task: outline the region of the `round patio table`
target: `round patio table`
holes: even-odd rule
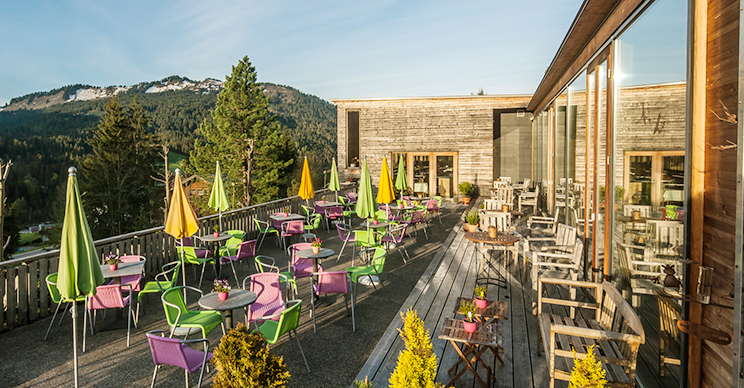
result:
[[[201,297],[198,302],[199,306],[205,309],[224,312],[225,325],[230,329],[233,328],[232,315],[232,310],[238,308],[244,307],[255,302],[258,296],[252,291],[239,289],[230,291],[227,299],[223,301],[219,300],[218,294],[216,292],[212,292]]]
[[[496,270],[491,262],[486,257],[484,250],[484,244],[495,245],[504,245],[508,246],[520,241],[520,237],[510,233],[499,232],[496,238],[490,238],[487,232],[468,232],[470,233],[465,233],[464,238],[478,244],[478,250],[480,251],[482,260],[479,264],[478,273],[478,280],[482,279],[486,284],[492,284],[506,289],[506,280],[503,275],[498,278],[482,277],[480,276],[486,271],[488,267],[492,268]],[[497,283],[490,283],[493,281]]]
[[[214,234],[210,234],[198,237],[201,240],[213,244],[213,248],[214,256],[213,255],[214,263],[214,269],[216,276],[221,276],[221,264],[219,258],[220,242],[226,241],[233,236],[229,234],[224,232],[220,232],[218,237],[215,237]]]

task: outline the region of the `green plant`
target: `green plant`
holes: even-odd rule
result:
[[[316,238],[312,240],[311,241],[311,246],[314,247],[321,247],[322,245],[322,240],[318,239],[320,238]]]
[[[461,195],[465,197],[469,197],[473,192],[474,188],[472,184],[466,181],[465,182],[461,182],[458,186],[459,191]]]
[[[374,386],[368,381],[368,377],[366,375],[364,381],[356,380],[353,383],[353,388],[371,388]]]
[[[463,299],[460,304],[459,312],[466,316],[465,320],[469,322],[474,322],[473,314],[475,314],[476,310],[476,306],[475,301]]]
[[[118,255],[106,255],[104,258],[104,262],[107,264],[111,265],[115,265],[119,263],[120,261],[120,259]]]
[[[481,299],[485,299],[487,295],[487,289],[485,286],[477,285],[476,285],[474,289],[474,292],[476,296],[476,298]]]
[[[605,188],[602,184],[599,188],[599,202],[604,202],[605,196]]]
[[[472,209],[466,213],[465,218],[465,222],[471,225],[478,225],[479,223],[479,215],[477,210],[476,209]]]
[[[626,189],[621,186],[617,186],[616,184],[615,189],[615,203],[622,203],[622,202],[624,198],[625,190]]]
[[[400,352],[397,365],[389,380],[389,387],[394,388],[420,387],[429,388],[435,388],[443,386],[434,382],[436,377],[437,361],[436,357],[433,352],[433,348],[428,331],[423,327],[423,323],[418,316],[416,312],[410,308],[405,315],[401,314],[404,324],[403,330],[398,329],[405,343],[406,349]]]
[[[219,225],[214,225],[213,228],[214,232],[217,233],[219,232]]]
[[[283,358],[271,354],[265,338],[259,333],[250,333],[244,324],[240,323],[235,329],[231,330],[221,338],[220,343],[215,350],[212,362],[218,371],[213,382],[213,387],[217,388],[272,387],[285,387],[290,377]]]
[[[484,204],[480,204],[479,207],[479,209],[485,209],[485,205]]]
[[[595,360],[594,349],[594,345],[587,347],[587,352],[585,358],[582,360],[577,358],[575,349],[572,349],[574,361],[574,367],[571,372],[571,376],[569,384],[569,388],[602,388],[606,387],[607,382],[605,378],[606,371],[602,368],[601,363]]]

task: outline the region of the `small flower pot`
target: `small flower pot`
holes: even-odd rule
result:
[[[504,204],[503,206],[502,204],[502,212],[507,213],[505,212],[509,212],[509,205]]]
[[[111,271],[113,271],[117,270],[118,266],[118,264],[109,264],[109,267]]]
[[[487,299],[482,299],[476,298],[475,301],[476,307],[482,309],[486,308],[488,303]]]
[[[476,331],[477,329],[477,322],[468,322],[467,320],[463,320],[463,326],[465,331],[469,333],[472,333]]]
[[[378,219],[377,221],[376,219],[372,221],[373,226],[374,225],[377,225],[378,223]]]
[[[498,230],[497,228],[493,226],[489,226],[487,229],[487,231],[489,238],[494,239],[498,237]]]
[[[471,198],[469,197],[464,197],[462,198],[463,204],[467,205],[470,204],[471,200]]]
[[[218,296],[219,300],[224,301],[228,298],[229,293],[227,292],[218,292]]]
[[[320,249],[320,247],[316,247],[314,246],[312,247],[311,247],[314,254],[318,254]]]
[[[220,235],[220,233],[218,232],[214,232],[213,234],[215,238],[218,238]]]

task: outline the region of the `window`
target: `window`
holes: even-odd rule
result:
[[[359,161],[359,111],[347,111],[347,166],[354,164],[358,165]]]

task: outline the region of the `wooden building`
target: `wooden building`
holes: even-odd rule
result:
[[[400,155],[406,160],[409,186],[418,194],[429,196],[440,195],[446,198],[457,196],[457,184],[466,180],[485,188],[497,177],[508,176],[520,181],[531,176],[531,158],[526,154],[515,163],[516,150],[531,147],[531,115],[524,113],[531,96],[463,96],[450,97],[371,99],[346,99],[332,100],[337,104],[338,146],[338,160],[341,179],[358,176],[361,160],[366,154],[374,185],[379,178],[384,155],[395,176]]]
[[[526,110],[533,114],[533,179],[545,188],[543,212],[552,213],[564,191],[570,202],[567,209],[586,222],[585,228],[587,277],[612,281],[641,301],[635,306],[642,314],[647,339],[640,351],[638,380],[641,386],[744,387],[742,328],[742,239],[744,211],[742,176],[743,151],[737,147],[744,135],[741,122],[743,93],[742,8],[740,2],[729,0],[585,0]],[[632,284],[622,265],[626,246],[649,250],[640,244],[644,235],[623,222],[623,209],[641,209],[671,228],[682,231],[666,253],[682,282],[679,318],[731,335],[733,342],[721,345],[698,331],[697,335],[682,333],[678,342],[680,366],[660,363],[660,337],[674,330],[674,319],[668,328],[660,327],[658,297]],[[575,183],[558,187],[561,179]],[[712,273],[710,282],[698,275]]]

